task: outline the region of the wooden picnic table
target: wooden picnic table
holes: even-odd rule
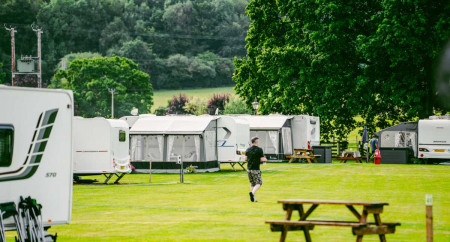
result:
[[[380,241],[384,242],[386,241],[385,234],[390,234],[395,232],[395,228],[401,224],[399,223],[382,223],[380,215],[383,211],[383,207],[389,204],[388,203],[382,202],[365,202],[343,201],[311,200],[291,200],[280,200],[277,202],[282,204],[283,208],[286,212],[285,220],[274,220],[266,221],[266,223],[270,225],[273,232],[281,232],[280,241],[281,242],[285,241],[288,231],[303,230],[306,241],[310,242],[311,238],[309,230],[313,230],[314,226],[336,226],[351,227],[353,235],[357,236],[357,242],[361,242],[364,235],[375,234],[379,235]],[[308,218],[319,205],[343,205],[356,217],[357,221],[316,220],[309,220]],[[299,215],[299,221],[291,220],[293,211],[298,211]],[[373,214],[374,218],[374,222],[368,222],[368,215]],[[362,206],[361,213],[353,206]],[[303,206],[308,204],[312,205],[306,210]]]
[[[348,159],[349,160],[355,160],[357,164],[358,163],[362,163],[361,158],[359,151],[344,151],[341,156],[339,156],[340,163],[346,163]]]
[[[291,155],[286,157],[290,158],[289,163],[292,163],[293,160],[297,158],[300,159],[305,159],[309,162],[307,163],[312,163],[311,160],[315,163],[317,163],[316,157],[320,157],[320,155],[314,155],[313,150],[311,149],[294,149],[294,153]]]
[[[244,167],[245,163],[248,163],[245,161],[222,161],[219,163],[226,163],[230,164],[234,171],[236,171],[235,165],[237,164],[241,167],[242,167],[243,170],[246,171],[246,168]]]

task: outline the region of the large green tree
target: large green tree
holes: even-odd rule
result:
[[[54,82],[58,85],[50,86],[73,90],[75,102],[75,115],[87,117],[94,117],[98,116],[111,117],[111,95],[108,90],[113,88],[116,92],[114,98],[114,109],[115,117],[127,116],[133,108],[138,108],[140,113],[149,113],[153,102],[153,92],[151,83],[147,74],[139,70],[137,65],[132,60],[122,57],[95,57],[87,59],[76,59],[70,62],[68,70],[59,70],[54,77]]]
[[[423,103],[431,101],[431,107],[437,106],[427,92],[432,75],[431,64],[442,46],[443,40],[450,35],[448,24],[449,3],[420,0],[416,1],[382,1],[294,0],[286,1],[264,0],[252,0],[246,9],[252,22],[247,37],[247,54],[245,58],[235,60],[234,80],[236,84],[235,91],[247,101],[248,106],[256,98],[261,102],[260,111],[264,113],[279,112],[292,114],[307,113],[321,116],[324,139],[333,135],[343,139],[357,124],[353,116],[362,115],[370,130],[388,125],[387,119],[393,122],[425,116],[431,114],[431,109],[421,107]],[[420,38],[425,38],[425,42],[420,44]]]

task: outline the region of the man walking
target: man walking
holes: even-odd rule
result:
[[[258,147],[259,143],[259,138],[254,136],[251,140],[252,146],[247,149],[245,155],[246,153],[247,169],[248,177],[251,185],[250,200],[253,202],[257,202],[255,195],[258,190],[262,185],[262,181],[260,167],[260,163],[267,161],[266,156],[265,158],[262,148]]]

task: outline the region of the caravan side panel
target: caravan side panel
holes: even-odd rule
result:
[[[115,173],[112,163],[111,142],[111,137],[110,139],[112,128],[106,119],[100,118],[85,119],[75,118],[73,122],[74,144],[74,174],[88,174],[111,173]]]
[[[418,143],[419,151],[418,158],[441,159],[450,159],[450,120],[419,120],[418,133]]]
[[[310,146],[320,146],[320,119],[319,117],[304,115],[297,115],[292,120],[292,132],[294,147],[294,149],[307,149],[308,145],[308,142],[310,142]]]
[[[3,160],[6,152],[12,151],[12,161],[8,164],[0,165],[0,203],[7,202],[13,202],[18,203],[20,196],[35,198],[42,206],[42,218],[45,226],[67,223],[70,221],[71,213],[72,189],[72,134],[73,100],[71,92],[45,89],[0,87],[0,125],[3,127],[7,126],[13,129],[13,146],[9,151],[4,150],[1,155]],[[12,228],[11,220],[6,220],[7,227]],[[4,146],[4,142],[0,142],[0,146]]]

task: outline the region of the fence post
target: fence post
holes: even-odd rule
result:
[[[431,194],[426,194],[426,202],[425,200],[426,206],[426,224],[427,238],[427,242],[432,242],[433,240],[433,222],[432,209],[433,199]]]

